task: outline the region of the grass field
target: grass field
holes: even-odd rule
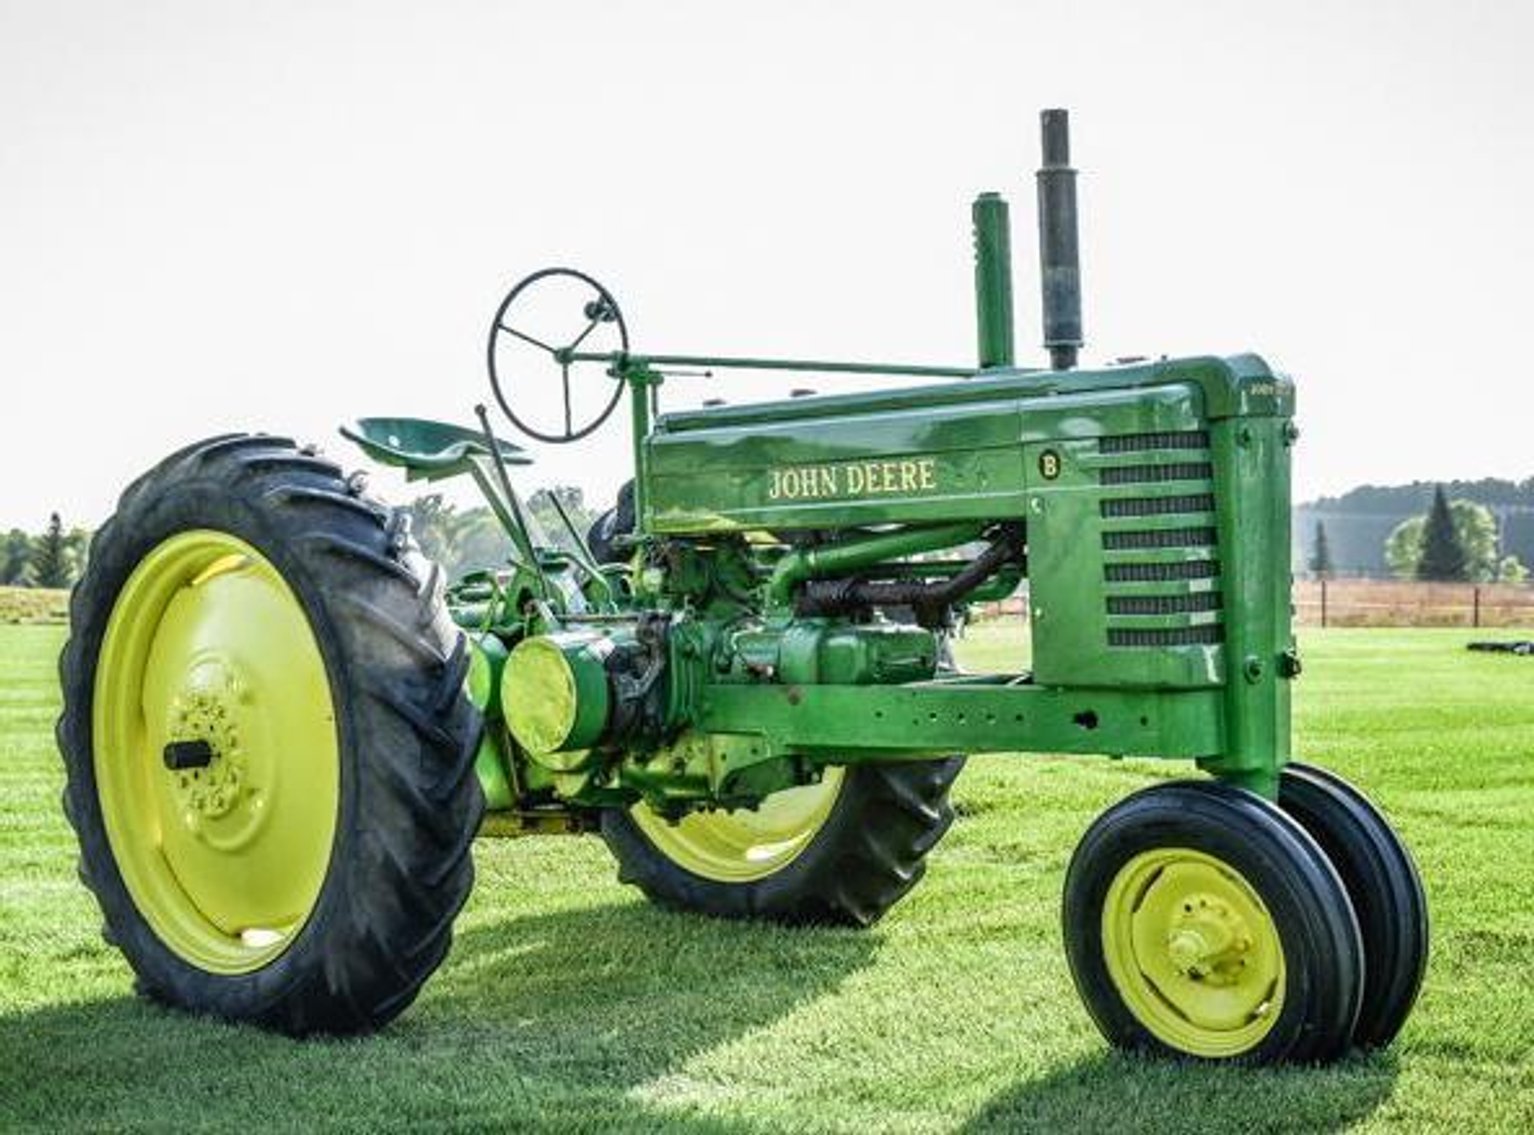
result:
[[[1177,766],[995,757],[973,760],[955,790],[961,819],[932,857],[928,879],[874,931],[784,931],[661,913],[618,884],[600,842],[554,838],[479,845],[479,880],[449,959],[413,1009],[381,1035],[364,1041],[302,1043],[165,1012],[134,1000],[128,968],[101,940],[94,905],[74,879],[74,845],[56,805],[61,778],[50,732],[57,699],[53,669],[61,627],[0,627],[0,1129],[237,1127],[243,1129],[451,1127],[701,1131],[1166,1130],[1213,1133],[1347,1128],[1534,1130],[1534,660],[1465,653],[1466,631],[1329,631],[1305,635],[1306,673],[1299,687],[1299,743],[1304,754],[1357,780],[1390,812],[1416,852],[1433,904],[1435,947],[1421,1004],[1394,1050],[1325,1070],[1258,1071],[1138,1061],[1109,1054],[1075,998],[1061,953],[1056,914],[1064,866],[1081,829],[1110,801]],[[983,665],[1005,651],[993,630],[968,643],[968,658]]]

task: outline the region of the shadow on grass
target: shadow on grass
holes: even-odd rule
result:
[[[1113,1054],[1098,1054],[1039,1078],[1018,1084],[994,1098],[964,1129],[970,1133],[1056,1130],[1133,1132],[1138,1131],[1208,1133],[1246,1131],[1334,1131],[1360,1122],[1390,1097],[1397,1075],[1397,1059],[1388,1052],[1365,1058],[1359,1057],[1331,1067],[1262,1069],[1194,1064]]]
[[[634,1089],[682,1068],[689,1059],[770,1024],[829,990],[870,961],[878,939],[850,931],[788,931],[671,914],[640,904],[622,904],[468,926],[418,1004],[382,1032],[364,1039],[302,1042],[157,1008],[127,997],[0,1017],[0,1127],[25,1124],[126,1128],[269,1124],[288,1129],[327,1124],[354,1126],[535,1126],[593,1130],[632,1126],[722,1131],[719,1122],[690,1118],[686,1109],[652,1107]]]

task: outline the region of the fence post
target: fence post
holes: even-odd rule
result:
[[[1475,628],[1480,628],[1480,622],[1481,590],[1478,585],[1473,588],[1472,625]]]

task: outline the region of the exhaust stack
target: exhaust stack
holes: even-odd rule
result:
[[[1076,365],[1079,348],[1083,344],[1075,171],[1070,165],[1068,113],[1065,109],[1047,109],[1041,112],[1043,166],[1037,172],[1038,219],[1044,340],[1054,370],[1069,370]]]

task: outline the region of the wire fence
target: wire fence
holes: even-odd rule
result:
[[[1437,583],[1359,578],[1325,580],[1301,579],[1294,582],[1292,594],[1295,622],[1302,626],[1336,627],[1534,627],[1534,584],[1479,584]],[[979,605],[974,614],[977,619],[1028,615],[1027,593],[1021,593],[1003,602]]]
[[[1466,627],[1534,626],[1534,587],[1524,584],[1431,583],[1393,580],[1334,579],[1330,580],[1296,580],[1293,590],[1296,622],[1305,626]]]

